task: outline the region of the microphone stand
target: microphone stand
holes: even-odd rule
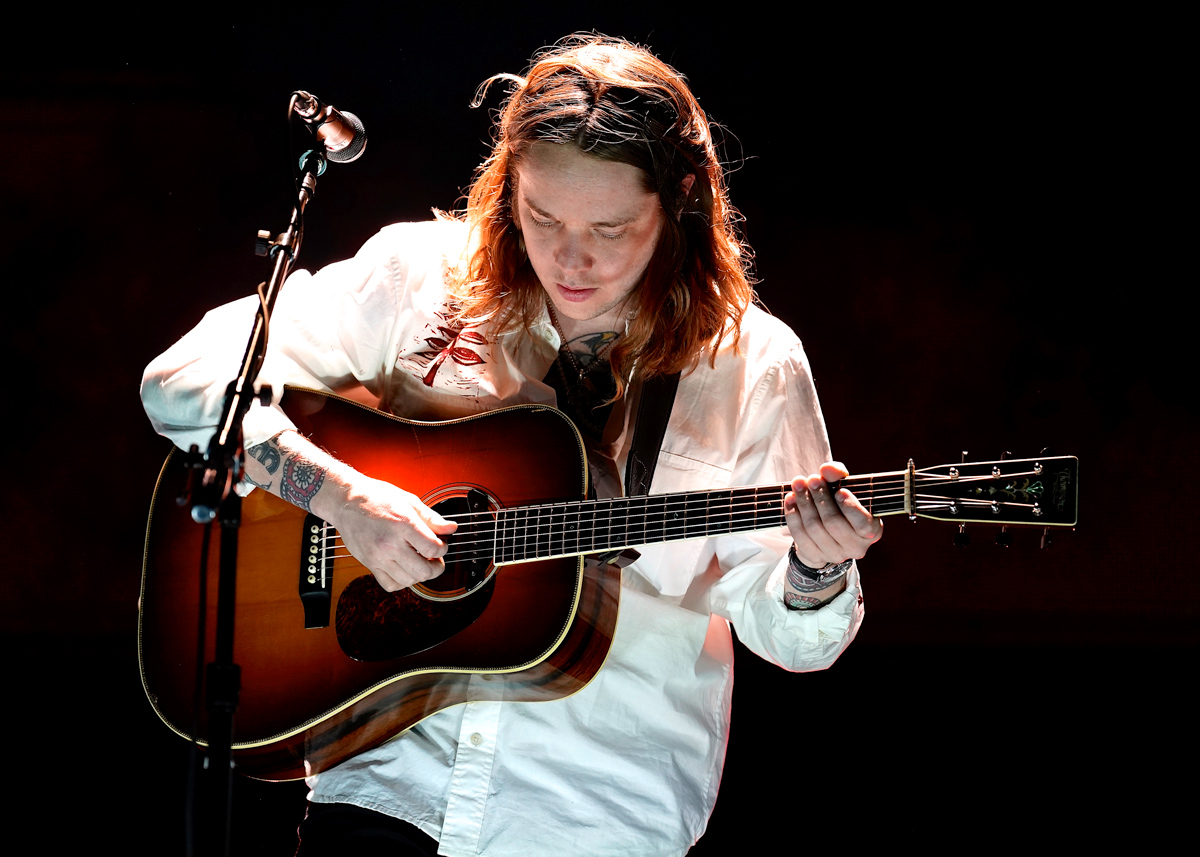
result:
[[[237,552],[241,499],[234,489],[243,474],[242,422],[255,397],[268,406],[273,396],[268,384],[256,393],[254,385],[266,353],[270,316],[279,292],[298,255],[303,235],[303,212],[315,193],[316,180],[326,167],[325,148],[323,144],[301,158],[302,179],[287,230],[272,240],[268,231],[259,231],[256,253],[273,258],[274,264],[270,280],[257,288],[260,305],[237,377],[228,385],[222,415],[205,457],[201,457],[195,445],[184,459],[189,470],[188,489],[193,520],[203,525],[219,519],[221,528],[215,651],[215,659],[206,666],[206,704],[208,713],[207,808],[211,820],[204,852],[220,856],[229,854],[233,779],[232,740],[234,716],[240,692],[240,669],[233,659]],[[201,609],[200,628],[205,629],[207,618]],[[202,586],[207,588],[207,566],[202,573]],[[198,657],[203,657],[203,642]]]

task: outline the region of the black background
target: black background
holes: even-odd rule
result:
[[[1154,841],[1182,809],[1166,782],[1195,760],[1189,705],[1200,599],[1192,555],[1197,416],[1190,368],[1192,275],[1175,264],[1195,218],[1178,214],[1191,200],[1175,21],[979,10],[965,15],[770,12],[745,3],[716,17],[691,6],[575,2],[569,9],[458,4],[427,10],[294,11],[281,23],[266,13],[192,8],[150,17],[115,10],[71,19],[34,10],[9,20],[0,101],[7,164],[0,175],[0,244],[7,306],[4,362],[14,373],[6,407],[4,519],[11,544],[0,627],[9,649],[4,727],[22,817],[69,851],[109,841],[126,853],[179,853],[184,746],[158,722],[141,693],[136,662],[136,605],[145,510],[168,443],[152,433],[136,398],[142,367],[215,305],[248,293],[268,272],[251,251],[256,229],[282,230],[292,197],[285,109],[290,91],[303,87],[363,118],[371,139],[362,161],[329,170],[310,209],[302,265],[311,269],[350,254],[382,225],[453,207],[489,145],[489,109],[467,109],[478,82],[499,71],[520,72],[534,50],[578,29],[639,40],[687,74],[710,118],[721,125],[734,202],[744,214],[765,304],[800,333],[812,361],[835,451],[856,473],[977,458],[1036,455],[1043,447],[1081,457],[1080,525],[1042,552],[1032,531],[1002,550],[984,528],[960,551],[946,526],[894,518],[863,566],[868,617],[854,646],[826,673],[790,676],[740,651],[733,734],[719,804],[696,854],[715,854],[740,841],[753,853],[787,845],[828,848],[883,837],[957,848],[992,842]],[[304,799],[303,786],[238,782],[236,854],[289,855]]]

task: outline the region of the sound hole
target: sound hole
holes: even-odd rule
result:
[[[444,489],[424,502],[443,516],[460,522],[457,531],[446,538],[448,546],[445,571],[437,577],[413,587],[413,591],[423,598],[439,601],[455,600],[466,597],[486,584],[495,573],[493,558],[495,523],[494,511],[498,505],[480,489],[462,486]]]

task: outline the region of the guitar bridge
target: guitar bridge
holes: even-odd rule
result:
[[[299,592],[304,611],[306,629],[326,628],[330,625],[332,577],[332,551],[327,549],[327,543],[332,537],[333,528],[319,517],[309,514],[304,521],[300,561]]]

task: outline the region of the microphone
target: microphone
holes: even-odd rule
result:
[[[367,140],[364,127],[358,117],[352,114],[321,103],[319,99],[306,91],[295,91],[292,96],[292,109],[313,131],[319,141],[323,143],[329,160],[338,163],[349,163],[360,157],[365,149]]]

